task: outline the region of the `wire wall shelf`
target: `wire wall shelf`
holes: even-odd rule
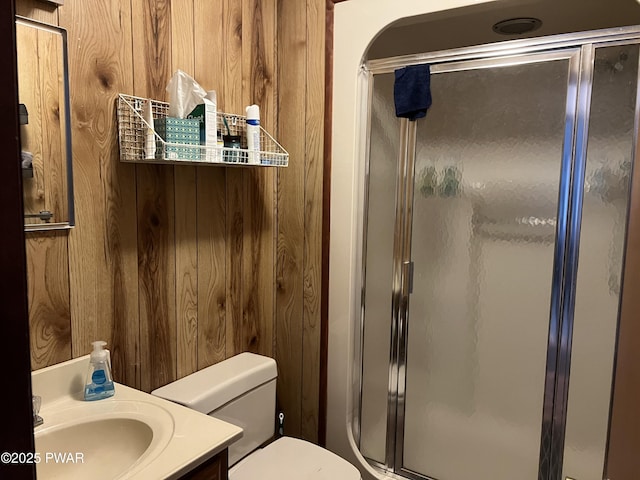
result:
[[[211,146],[201,145],[199,141],[191,143],[167,142],[159,132],[158,120],[168,119],[169,103],[123,94],[119,94],[117,100],[117,112],[120,159],[124,163],[179,164],[257,167],[263,166],[282,167],[288,166],[289,154],[273,137],[260,126],[260,152],[249,151],[246,147],[246,116],[217,112],[217,131],[225,132],[235,140],[234,146]],[[148,132],[153,134],[155,141],[155,154],[149,158],[145,151],[145,142]],[[143,112],[148,101],[152,107],[155,129],[145,120]]]

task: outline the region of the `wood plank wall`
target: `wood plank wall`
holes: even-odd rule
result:
[[[114,0],[106,3],[69,0],[60,8],[35,0],[16,0],[18,14],[56,24],[68,29],[76,227],[66,234],[30,234],[27,240],[30,295],[31,357],[34,369],[88,353],[92,339],[106,339],[112,352],[115,380],[148,391],[242,351],[251,351],[275,357],[279,366],[278,403],[286,415],[286,433],[317,441],[319,413],[322,189],[323,164],[325,0]],[[165,85],[178,67],[191,74],[206,90],[217,90],[219,110],[240,114],[248,103],[260,104],[263,124],[291,154],[287,169],[133,165],[118,162],[114,101],[118,92],[166,100]]]
[[[623,276],[623,286],[617,340],[617,355],[614,374],[614,385],[612,399],[612,411],[610,420],[605,478],[616,480],[632,480],[638,478],[640,474],[640,416],[638,412],[640,404],[640,299],[637,293],[640,286],[640,168],[635,167],[633,171],[630,205],[629,223],[627,229],[627,242]],[[636,167],[640,159],[640,140],[637,141],[635,161]]]

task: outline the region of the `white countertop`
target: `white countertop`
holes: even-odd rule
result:
[[[102,418],[127,418],[143,421],[152,427],[154,439],[143,455],[130,469],[116,478],[121,479],[177,479],[223,450],[242,436],[242,429],[236,426],[138,390],[116,383],[114,396],[106,399],[88,402],[83,400],[84,382],[89,362],[89,355],[32,372],[32,394],[43,397],[40,415],[44,420],[44,424],[35,428],[36,446],[38,451],[38,438],[72,423],[82,422],[78,418],[94,419],[96,415]],[[109,455],[109,445],[105,445],[104,457]],[[93,457],[102,453],[92,452]],[[92,458],[85,458],[88,465]],[[69,466],[70,470],[79,467]]]

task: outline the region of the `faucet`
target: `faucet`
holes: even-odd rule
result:
[[[40,396],[33,396],[32,398],[33,412],[33,420],[34,428],[43,424],[44,422],[43,418],[38,414],[41,406],[41,402],[42,400]]]

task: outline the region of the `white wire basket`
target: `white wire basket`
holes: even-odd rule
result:
[[[119,94],[117,100],[117,112],[120,158],[122,162],[168,164],[178,164],[241,166],[269,166],[284,167],[288,166],[289,153],[269,134],[260,126],[260,149],[256,163],[249,163],[250,156],[256,154],[246,149],[246,116],[217,112],[217,131],[223,132],[240,140],[239,148],[220,146],[214,147],[197,144],[167,142],[143,117],[143,111],[147,102],[151,102],[154,120],[168,118],[169,103],[123,94]],[[149,160],[145,155],[145,145],[146,135],[150,127],[154,135],[156,148],[155,156]]]

